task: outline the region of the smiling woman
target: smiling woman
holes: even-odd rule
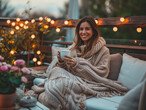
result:
[[[16,9],[14,13],[15,13],[19,14],[23,12],[24,10],[29,9],[31,8],[31,12],[33,13],[36,12],[40,12],[38,11],[42,12],[49,13],[49,14],[54,16],[56,17],[60,17],[61,15],[60,9],[63,9],[65,5],[66,2],[69,2],[69,0],[60,0],[58,4],[57,2],[59,1],[57,0],[20,0],[22,1],[18,0],[10,0],[9,3],[10,6],[15,8]]]

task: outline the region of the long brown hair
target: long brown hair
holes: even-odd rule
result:
[[[75,48],[78,49],[80,49],[78,48],[82,45],[84,45],[84,44],[79,34],[80,25],[84,22],[88,22],[92,29],[93,33],[92,37],[88,40],[88,42],[86,46],[86,48],[83,54],[84,54],[90,50],[91,49],[94,42],[94,41],[98,39],[99,35],[99,30],[97,29],[97,25],[93,17],[89,16],[86,16],[80,20],[77,25],[76,28],[75,33],[76,31],[75,41],[76,39],[75,44]]]

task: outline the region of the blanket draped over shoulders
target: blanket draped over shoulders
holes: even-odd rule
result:
[[[56,59],[53,60],[50,66],[47,71],[47,73],[48,81],[47,79],[44,86],[45,90],[45,91],[40,94],[38,100],[42,103],[47,106],[52,110],[76,110],[85,109],[84,102],[87,98],[93,97],[97,97],[97,98],[105,96],[122,95],[126,93],[127,92],[127,88],[123,86],[116,82],[106,78],[109,73],[110,59],[109,49],[104,45],[106,44],[103,38],[99,37],[98,39],[92,47],[90,51],[85,54],[81,56],[82,51],[85,49],[85,46],[81,46],[79,50],[72,50],[73,53],[74,51],[77,55],[76,59],[77,63],[73,68],[69,66],[64,63],[58,63]]]

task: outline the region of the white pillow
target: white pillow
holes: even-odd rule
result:
[[[64,50],[68,50],[68,48],[62,47],[60,47],[52,46],[52,61],[56,56],[57,58],[58,51]]]
[[[118,80],[120,82],[125,86],[129,88],[130,89],[134,88],[137,84],[139,84],[145,75],[146,71],[146,61],[141,60],[137,58],[135,58],[127,54],[123,54],[123,60],[119,75]]]

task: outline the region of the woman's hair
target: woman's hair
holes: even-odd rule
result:
[[[97,41],[97,39],[99,36],[99,31],[97,29],[97,25],[93,17],[89,16],[85,16],[87,17],[82,18],[78,23],[76,27],[75,33],[76,31],[75,41],[76,39],[75,44],[75,48],[78,49],[79,49],[79,46],[83,45],[83,42],[79,34],[80,25],[84,22],[88,22],[92,29],[93,33],[92,37],[89,39],[87,44],[86,47],[84,54],[89,51],[92,47],[93,44],[96,39]]]

